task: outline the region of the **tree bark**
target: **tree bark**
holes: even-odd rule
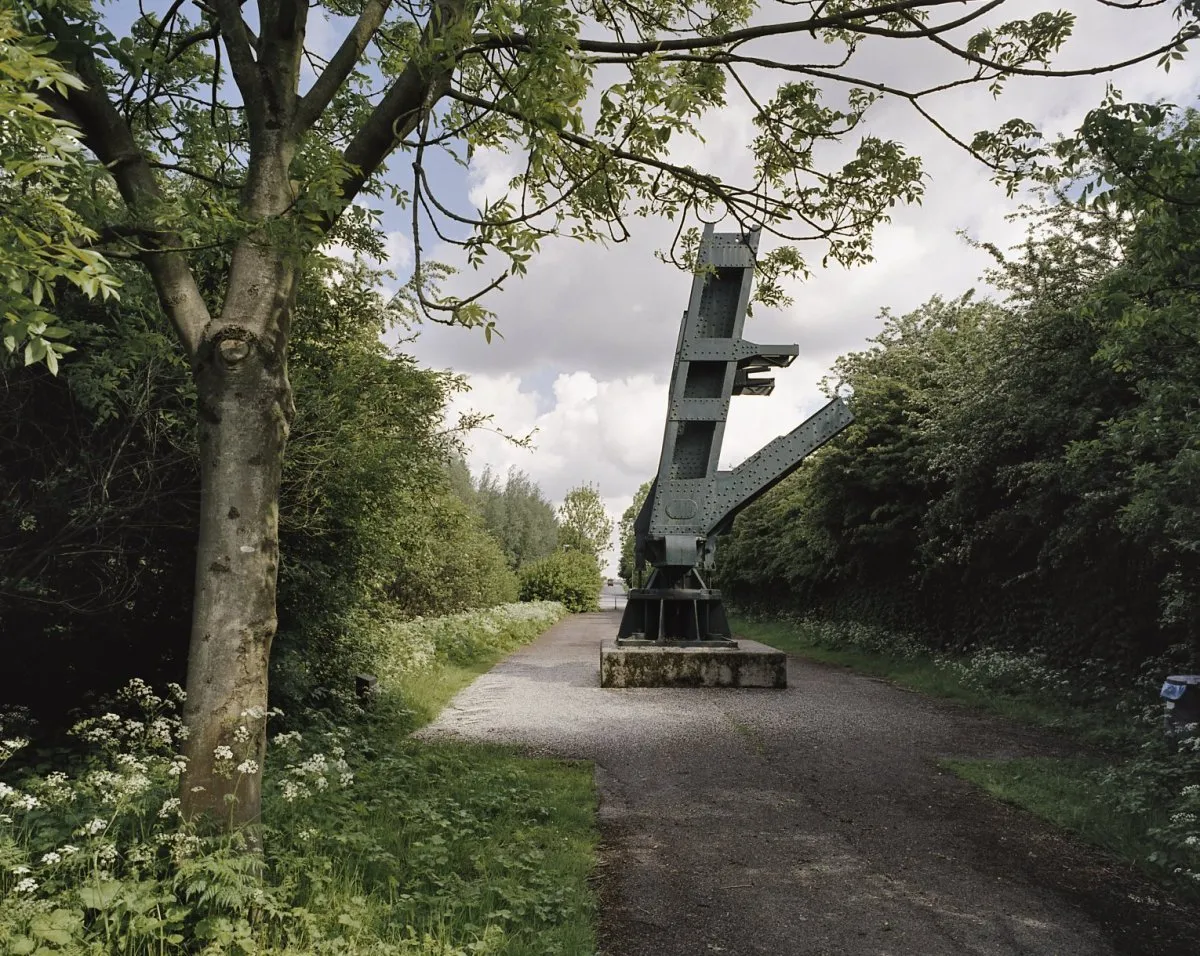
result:
[[[269,657],[276,626],[276,587],[278,564],[278,504],[282,462],[292,409],[283,332],[269,338],[235,325],[226,325],[202,344],[196,367],[201,468],[201,507],[194,606],[184,718],[190,733],[185,749],[188,765],[181,787],[184,813],[190,818],[207,817],[227,830],[258,822],[260,813],[261,773],[264,762]],[[229,747],[231,758],[217,756],[220,747]]]

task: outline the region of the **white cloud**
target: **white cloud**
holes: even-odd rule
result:
[[[656,470],[665,413],[667,380],[691,278],[657,261],[652,253],[667,246],[675,230],[669,222],[632,220],[630,241],[609,247],[548,239],[524,279],[510,280],[488,300],[504,337],[487,344],[477,332],[426,327],[414,349],[429,364],[469,373],[475,390],[464,402],[496,413],[498,425],[515,434],[537,427],[534,451],[519,450],[486,432],[472,439],[472,467],[523,468],[557,501],[570,486],[597,481],[615,521],[638,486]],[[898,139],[922,159],[929,178],[923,204],[894,210],[893,221],[876,230],[874,263],[851,270],[819,267],[822,249],[808,248],[815,275],[789,287],[795,304],[780,310],[758,309],[745,325],[746,338],[765,344],[799,342],[802,355],[791,368],[776,372],[777,388],[772,397],[736,399],[726,429],[722,467],[735,465],[771,438],[787,432],[824,402],[818,384],[838,354],[862,348],[878,330],[877,316],[884,306],[902,314],[937,294],[956,296],[979,283],[991,257],[961,240],[958,230],[1005,247],[1019,240],[1024,228],[1004,218],[1018,203],[989,181],[989,171],[927,124],[903,101],[887,100],[870,110],[865,128],[824,151],[825,158],[841,161],[856,146],[860,132]],[[964,140],[1013,116],[1022,116],[1052,134],[1072,131],[1102,97],[1108,77],[1083,76],[1069,79],[1018,78],[1010,81],[1002,97],[993,100],[983,88],[964,88],[937,95],[929,107],[955,135]],[[1086,0],[1070,0],[1064,6],[1079,11],[1079,25],[1055,66],[1080,68],[1123,58],[1173,28],[1169,9],[1136,13],[1104,8]],[[728,107],[705,117],[697,126],[704,139],[674,141],[672,159],[745,182],[751,169],[747,146],[754,133],[747,101],[731,87]],[[949,77],[950,61],[931,54],[928,43],[877,39],[866,43],[854,63],[864,76],[917,86]],[[1200,71],[1191,59],[1165,74],[1149,63],[1113,77],[1128,99],[1194,102]],[[497,198],[522,164],[521,156],[483,149],[474,156],[463,189],[473,204]],[[993,16],[1007,21],[1046,8],[1045,0],[1014,0]],[[791,39],[777,41],[790,60],[812,50],[825,57],[835,48]],[[748,84],[760,100],[779,82],[778,74],[746,74]]]
[[[328,242],[322,248],[322,252],[348,263],[353,263],[365,258],[373,264],[380,266],[394,274],[396,278],[389,286],[396,286],[406,281],[414,263],[414,253],[412,241],[407,232],[396,230],[384,233],[382,240],[382,257],[364,256],[356,250],[352,249],[342,242]],[[388,293],[394,292],[395,288],[386,288]]]

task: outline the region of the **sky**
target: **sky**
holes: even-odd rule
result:
[[[640,484],[657,471],[666,407],[666,392],[681,315],[687,301],[692,277],[656,260],[654,251],[667,247],[676,225],[665,220],[635,220],[632,239],[620,245],[584,245],[570,240],[546,241],[524,279],[508,281],[487,299],[502,335],[488,343],[480,331],[425,325],[404,349],[429,366],[468,374],[472,390],[457,400],[456,409],[490,412],[499,431],[535,435],[530,449],[517,447],[495,432],[479,431],[469,439],[469,464],[476,475],[486,466],[503,474],[511,465],[527,472],[556,504],[572,486],[595,483],[615,524]],[[792,429],[825,402],[819,384],[839,355],[864,348],[880,327],[881,309],[903,314],[936,295],[955,297],[973,287],[986,292],[981,276],[991,259],[958,236],[959,231],[1006,248],[1022,236],[1023,226],[1005,220],[1017,205],[977,162],[944,138],[903,102],[883,101],[872,108],[861,131],[899,140],[923,159],[928,178],[922,204],[898,209],[875,233],[873,263],[852,269],[820,268],[818,247],[810,248],[815,264],[812,278],[788,284],[793,305],[777,309],[756,308],[746,324],[745,337],[760,343],[798,343],[801,355],[790,368],[777,372],[774,395],[738,398],[732,403],[720,467],[733,467],[771,439]],[[931,111],[961,138],[1020,115],[1050,135],[1072,131],[1103,96],[1108,76],[1013,79],[997,100],[981,86],[952,91],[928,102]],[[1158,44],[1172,33],[1171,6],[1129,13],[1091,0],[1071,0],[1065,4],[1011,3],[1002,7],[1003,19],[1061,6],[1079,14],[1074,35],[1054,62],[1055,68],[1079,68],[1122,59]],[[698,140],[675,140],[671,159],[734,179],[750,168],[751,109],[731,96],[731,105],[697,124]],[[858,72],[914,87],[961,70],[925,42],[874,40],[853,61]],[[1168,73],[1150,64],[1122,71],[1112,80],[1128,101],[1166,100],[1193,106],[1200,88],[1200,60],[1191,54]],[[499,197],[521,157],[481,150],[464,175],[443,172],[450,200],[469,206]],[[412,241],[401,214],[384,210],[388,264],[401,278],[412,270]],[[777,81],[768,76],[751,79],[756,92],[767,96]],[[614,574],[618,554],[614,535],[607,574]],[[433,259],[443,250],[424,250]]]

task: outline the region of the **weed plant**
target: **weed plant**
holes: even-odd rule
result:
[[[11,717],[0,731],[0,840],[0,953],[19,955],[197,954],[462,956],[579,954],[593,951],[589,874],[594,850],[592,776],[586,767],[560,762],[519,760],[501,748],[422,744],[406,735],[433,705],[411,708],[402,690],[450,659],[477,667],[536,635],[564,613],[560,604],[510,606],[388,628],[380,643],[389,653],[381,672],[382,693],[369,712],[336,726],[313,715],[304,728],[273,735],[264,782],[264,824],[253,831],[224,836],[206,832],[181,818],[176,784],[184,765],[177,749],[185,730],[178,717],[181,689],[158,695],[140,680],[130,684],[102,715],[79,722],[72,732],[80,746],[72,757],[30,755]],[[264,770],[233,748],[222,748],[221,765],[239,779]]]

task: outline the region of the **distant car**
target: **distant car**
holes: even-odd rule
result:
[[[615,582],[613,578],[608,578],[607,581],[607,586],[614,586]]]

